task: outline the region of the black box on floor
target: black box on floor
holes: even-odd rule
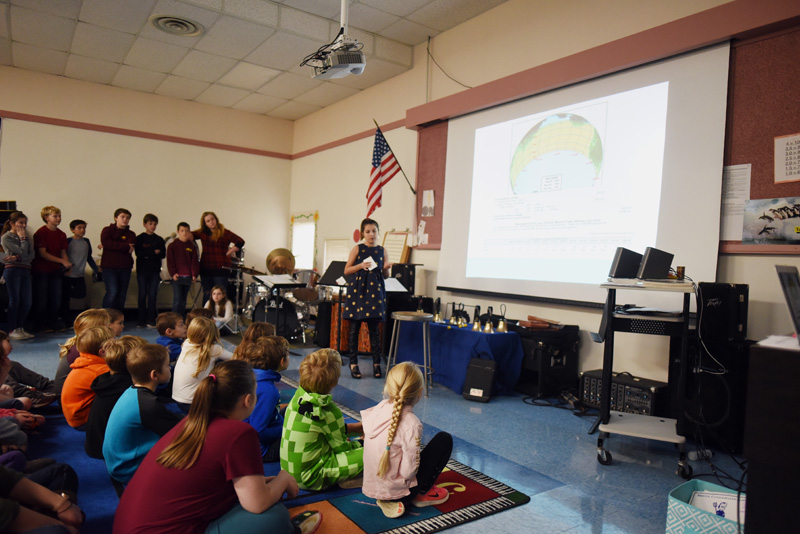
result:
[[[635,377],[628,374],[612,373],[611,396],[611,410],[622,412],[663,417],[667,416],[669,406],[668,383]],[[580,400],[588,407],[599,409],[602,389],[602,369],[581,372]]]
[[[561,329],[529,330],[509,322],[509,330],[516,332],[520,335],[523,351],[523,360],[518,383],[515,387],[516,391],[529,395],[544,397],[556,395],[565,389],[575,390],[578,379],[578,361],[579,329],[577,325],[565,325]]]
[[[496,367],[496,362],[492,360],[477,358],[472,358],[468,366],[467,373],[462,394],[465,399],[483,402],[488,402],[491,396]]]

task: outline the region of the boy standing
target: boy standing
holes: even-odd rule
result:
[[[156,328],[159,334],[156,343],[167,348],[170,356],[170,360],[174,362],[180,356],[182,345],[187,333],[187,328],[182,316],[180,314],[172,312],[165,312],[158,315],[156,322]]]
[[[73,267],[63,275],[62,286],[61,317],[68,324],[72,324],[74,318],[70,311],[70,298],[85,299],[87,293],[84,275],[87,263],[94,273],[101,272],[91,254],[92,248],[89,239],[85,237],[87,223],[79,218],[70,222],[72,237],[68,238],[67,256]],[[85,310],[82,306],[81,312]]]
[[[46,206],[41,211],[41,217],[45,224],[34,233],[34,246],[36,254],[32,264],[34,325],[36,330],[55,330],[62,326],[58,321],[58,314],[61,309],[62,287],[62,270],[69,271],[72,267],[67,251],[68,245],[66,234],[57,228],[61,222],[61,210],[54,206]]]
[[[124,392],[115,405],[109,418],[102,450],[109,474],[112,478],[124,484],[128,483],[146,455],[157,441],[181,420],[181,416],[169,411],[155,393],[156,386],[169,382],[171,376],[168,353],[162,345],[148,344],[132,350],[127,357],[127,366],[134,385]]]
[[[173,296],[172,312],[184,315],[186,308],[186,299],[192,283],[196,281],[199,274],[199,255],[188,223],[180,222],[177,226],[177,238],[169,246],[167,250],[167,261],[168,271],[172,280]]]
[[[158,219],[156,215],[149,213],[143,217],[143,224],[145,231],[137,236],[135,245],[138,292],[138,326],[144,326],[155,327],[155,323],[157,311],[157,296],[160,280],[162,261],[166,256],[166,248],[164,240],[154,232],[158,224]]]

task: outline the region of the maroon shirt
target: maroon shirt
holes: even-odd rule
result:
[[[31,267],[33,272],[46,272],[48,273],[59,272],[63,267],[62,263],[52,262],[40,256],[39,249],[44,248],[47,253],[60,258],[62,251],[66,251],[68,247],[68,241],[65,233],[57,228],[51,231],[45,225],[38,229],[34,234],[34,247],[36,254]]]
[[[103,229],[101,233],[101,243],[103,247],[101,259],[101,268],[122,269],[133,269],[133,258],[130,245],[135,245],[136,239],[136,235],[127,227],[121,229],[117,227],[116,223],[113,223]]]
[[[200,240],[203,248],[200,263],[200,267],[201,271],[218,271],[231,266],[231,260],[226,254],[231,243],[241,249],[244,245],[244,240],[232,232],[226,229],[221,237],[217,240],[212,240],[211,235],[201,230],[192,232],[193,236],[195,240]]]
[[[170,277],[175,275],[184,276],[191,276],[196,278],[199,274],[199,269],[198,252],[197,247],[193,241],[184,242],[179,239],[175,239],[167,246],[167,266]]]
[[[237,501],[233,479],[243,476],[264,474],[257,431],[247,423],[218,416],[211,423],[197,462],[188,469],[167,469],[156,462],[158,455],[173,441],[185,423],[185,419],[166,434],[156,443],[147,455],[126,488],[115,513],[113,533],[118,534],[146,533],[151,534],[193,533],[204,532],[208,525],[229,511]]]

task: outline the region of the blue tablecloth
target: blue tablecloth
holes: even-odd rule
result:
[[[497,364],[492,395],[511,394],[519,378],[523,357],[523,352],[519,336],[516,332],[487,334],[443,324],[431,323],[430,329],[432,366],[434,370],[433,378],[434,382],[444,385],[458,393],[462,393],[469,363],[472,358],[496,360]],[[421,365],[423,361],[422,322],[399,322],[397,361],[412,361]]]

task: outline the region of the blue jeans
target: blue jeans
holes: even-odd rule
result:
[[[277,503],[260,514],[250,513],[243,509],[241,505],[237,503],[224,515],[210,524],[205,531],[206,534],[221,534],[251,532],[268,532],[272,534],[293,534],[294,530],[288,510],[284,504]]]
[[[157,296],[161,278],[159,272],[141,272],[137,271],[138,295],[138,320],[140,324],[147,324],[154,325],[157,313]]]
[[[131,269],[125,269],[103,268],[103,278],[106,288],[106,292],[101,303],[103,308],[112,308],[124,313],[124,307],[129,283],[131,275]]]
[[[8,317],[8,324],[9,332],[23,326],[32,306],[32,294],[31,271],[25,268],[7,267],[2,274],[5,280],[9,298]]]
[[[186,300],[192,284],[191,277],[179,277],[178,280],[173,280],[171,284],[173,292],[173,297],[172,312],[177,313],[184,317],[186,310]]]
[[[62,274],[60,270],[55,272],[32,272],[33,286],[33,300],[34,322],[35,329],[39,330],[45,327],[55,329],[57,325],[58,315],[60,311],[62,294]]]

